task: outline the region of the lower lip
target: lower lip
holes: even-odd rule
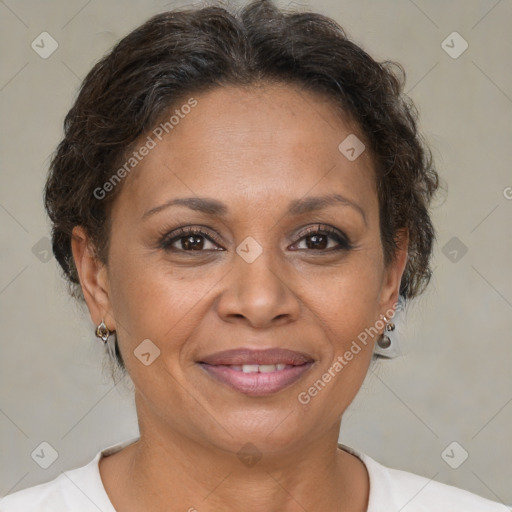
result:
[[[314,362],[305,363],[305,364],[270,372],[262,373],[256,372],[250,373],[246,373],[232,369],[227,366],[218,365],[218,366],[200,363],[200,366],[211,376],[240,392],[250,396],[263,396],[278,392],[301,378],[312,366]]]

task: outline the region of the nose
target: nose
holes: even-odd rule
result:
[[[259,257],[250,264],[237,254],[234,258],[234,266],[224,280],[224,287],[217,302],[217,313],[226,322],[239,322],[258,329],[263,329],[296,321],[299,317],[301,308],[299,299],[293,291],[293,283],[290,282],[291,274],[283,270],[283,263],[275,261],[270,255],[268,250],[263,250]]]

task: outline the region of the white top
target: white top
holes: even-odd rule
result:
[[[504,505],[487,500],[469,492],[410,473],[385,467],[368,456],[344,445],[340,444],[340,448],[358,457],[365,465],[369,473],[370,489],[368,512],[512,512]],[[139,439],[138,437],[108,447],[97,454],[91,462],[82,467],[62,473],[52,481],[34,486],[11,494],[0,500],[0,512],[116,512],[106,492],[101,479],[98,463],[101,458],[114,453]]]

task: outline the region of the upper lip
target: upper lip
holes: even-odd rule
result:
[[[232,349],[215,353],[202,358],[197,362],[213,365],[244,365],[248,364],[269,365],[275,364],[300,365],[313,361],[312,357],[305,353],[279,348],[261,349],[257,350],[244,348]]]

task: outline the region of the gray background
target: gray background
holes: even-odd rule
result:
[[[511,437],[512,415],[512,227],[512,115],[512,2],[508,0],[392,0],[380,1],[318,0],[289,4],[303,10],[310,8],[336,18],[352,38],[379,60],[390,59],[403,63],[408,75],[406,89],[420,109],[422,129],[432,149],[447,192],[434,203],[433,216],[438,232],[433,279],[427,292],[398,317],[395,336],[404,357],[380,363],[371,371],[359,395],[344,418],[340,440],[369,454],[379,462],[464,488],[497,501],[512,503]],[[85,74],[109,47],[151,15],[190,2],[138,1],[44,1],[0,0],[0,96],[1,120],[0,231],[1,239],[0,292],[1,349],[0,374],[0,496],[51,479],[64,470],[88,463],[101,448],[137,435],[137,424],[130,392],[123,383],[114,387],[104,363],[101,342],[94,337],[90,317],[68,298],[54,258],[47,258],[49,227],[42,208],[42,191],[50,155],[61,138],[63,119]],[[30,454],[44,440],[58,451],[58,459],[47,469],[39,468]],[[50,57],[44,60],[30,47],[33,40],[45,30],[60,44]],[[453,470],[440,455],[451,442],[457,441],[470,455],[461,466]],[[440,45],[455,30],[470,44],[467,50],[455,60]],[[462,455],[461,447],[450,453],[456,462]]]

